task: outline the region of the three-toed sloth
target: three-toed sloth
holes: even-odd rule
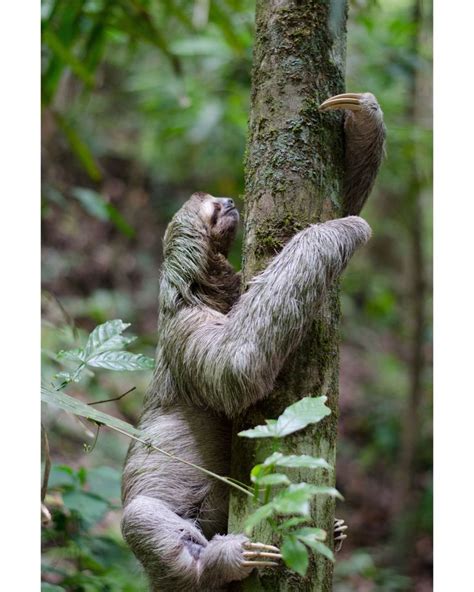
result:
[[[336,108],[345,109],[346,168],[343,196],[343,218],[311,225],[294,236],[259,275],[253,278],[245,292],[241,293],[239,277],[226,258],[237,228],[239,216],[232,199],[214,197],[205,193],[194,193],[169,223],[164,239],[164,260],[161,275],[159,305],[159,327],[155,372],[138,426],[155,445],[181,458],[219,474],[229,474],[230,419],[269,394],[286,359],[298,346],[333,282],[339,277],[355,250],[367,241],[371,233],[369,225],[357,215],[371,190],[382,158],[385,133],[382,112],[372,94],[341,94],[323,103],[321,110]],[[244,578],[261,563],[263,546],[252,545],[243,534],[227,534],[228,493],[224,484],[193,468],[135,442],[130,445],[123,476],[123,535],[146,570],[153,592],[214,591],[223,589],[227,583]]]

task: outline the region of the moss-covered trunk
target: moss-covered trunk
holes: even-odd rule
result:
[[[347,5],[346,0],[257,0],[251,108],[246,166],[244,276],[245,282],[259,271],[294,233],[312,223],[337,217],[342,186],[343,156],[342,114],[320,115],[317,108],[325,98],[344,91],[345,52]],[[281,373],[271,397],[246,413],[234,426],[232,458],[232,477],[248,482],[250,468],[270,452],[266,441],[245,440],[236,436],[237,431],[262,423],[264,419],[276,417],[290,404],[304,396],[326,395],[333,414],[316,426],[284,439],[285,451],[322,456],[335,466],[338,402],[338,343],[339,301],[336,287],[317,319],[308,319],[309,331],[304,343],[291,356]],[[310,591],[327,592],[332,589],[332,563],[318,554],[311,562],[307,576],[302,578],[281,568],[256,572],[249,578],[231,586],[232,591]],[[245,519],[253,508],[246,497],[233,492],[231,496],[229,529],[242,532]],[[332,533],[334,503],[330,498],[322,497],[314,505],[314,524]],[[295,480],[334,485],[334,474],[323,471],[302,471],[293,472]],[[254,533],[253,540],[269,542],[272,536],[263,526]]]

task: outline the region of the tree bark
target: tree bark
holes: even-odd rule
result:
[[[252,82],[251,108],[246,163],[245,230],[243,268],[244,284],[268,262],[295,233],[313,223],[339,217],[343,174],[343,116],[339,111],[321,116],[317,106],[329,96],[344,92],[347,0],[256,0],[256,33]],[[308,319],[308,336],[286,363],[269,398],[247,412],[235,423],[232,450],[232,477],[248,483],[251,467],[272,452],[271,445],[267,440],[249,440],[236,436],[237,432],[276,417],[289,405],[303,397],[326,395],[332,414],[318,425],[283,439],[283,452],[322,456],[335,467],[338,404],[339,342],[339,299],[336,285],[316,319]],[[283,568],[254,572],[248,579],[230,586],[233,591],[270,591],[327,592],[332,589],[333,564],[321,555],[312,557],[307,575],[303,578]],[[312,508],[314,524],[328,531],[328,545],[332,544],[334,501],[327,497],[318,497]],[[254,508],[248,498],[231,492],[229,531],[242,531],[245,520]],[[335,486],[335,472],[293,470],[292,480]],[[270,543],[272,535],[264,523],[254,532],[253,539]]]

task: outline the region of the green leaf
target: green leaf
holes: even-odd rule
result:
[[[93,356],[87,360],[87,364],[93,367],[103,368],[118,371],[134,371],[152,369],[154,368],[154,360],[141,354],[135,354],[124,351],[107,351]]]
[[[84,168],[90,178],[94,181],[99,181],[102,176],[99,166],[93,154],[88,146],[74,127],[71,121],[67,120],[63,115],[54,110],[53,114],[56,122],[66,137],[73,152]]]
[[[55,489],[65,487],[71,488],[77,485],[77,481],[76,477],[72,468],[66,465],[52,465],[48,481],[48,489]]]
[[[285,563],[288,567],[302,576],[305,575],[309,564],[308,551],[304,544],[299,541],[290,535],[284,537],[282,546],[281,547],[281,552]]]
[[[43,40],[63,63],[67,65],[77,77],[81,79],[87,86],[91,87],[94,83],[94,77],[75,55],[71,52],[69,48],[63,44],[60,38],[50,29],[46,29],[43,33]]]
[[[250,515],[247,519],[245,523],[245,532],[250,535],[254,527],[263,520],[273,515],[274,513],[274,508],[272,503],[270,503],[260,507]]]
[[[305,527],[292,532],[291,534],[296,537],[303,542],[306,543],[309,541],[322,541],[326,540],[327,534],[325,530],[319,528],[309,527]]]
[[[344,499],[343,497],[338,490],[332,487],[324,486],[319,486],[313,485],[312,487],[315,495],[326,495],[340,499],[342,502]]]
[[[323,555],[331,561],[334,562],[334,555],[330,548],[323,543],[318,540],[304,540],[305,544],[313,550]]]
[[[125,323],[119,319],[115,319],[99,325],[90,333],[85,349],[85,357],[88,358],[93,354],[103,352],[109,350],[118,350],[123,348],[127,343],[127,338],[120,334],[130,326],[130,323]]]
[[[255,428],[243,431],[237,435],[250,438],[257,438],[268,437],[281,438],[302,429],[311,424],[317,423],[332,412],[325,404],[327,397],[323,396],[318,398],[310,397],[306,397],[285,409],[282,415],[276,420],[266,420],[266,425],[256,426]]]
[[[254,478],[253,481],[260,486],[287,485],[291,483],[288,477],[284,474],[276,473]]]
[[[64,371],[63,371],[56,373],[54,376],[55,379],[59,379],[64,381],[67,382],[78,382],[80,378],[80,373],[77,372],[73,373],[68,372]]]
[[[105,500],[101,499],[94,495],[80,490],[74,490],[72,491],[66,491],[62,496],[64,504],[70,511],[73,511],[80,515],[82,519],[90,525],[95,524],[101,520],[109,509],[109,505]]]
[[[84,362],[84,349],[79,349],[66,350],[62,350],[57,353],[57,358],[61,360],[67,360],[77,362]]]
[[[50,583],[42,582],[41,585],[41,592],[66,592],[66,589],[60,586],[51,584]]]
[[[287,531],[291,528],[295,526],[297,526],[305,522],[306,522],[311,518],[307,517],[301,516],[299,517],[294,517],[287,520],[283,522],[277,526],[277,530],[282,532]]]
[[[92,216],[104,222],[111,222],[126,236],[131,237],[135,235],[135,231],[127,222],[118,210],[112,204],[107,202],[102,195],[88,188],[76,187],[71,191],[71,195],[78,200],[87,212]]]
[[[53,405],[71,413],[85,417],[90,420],[109,426],[135,438],[141,438],[145,439],[145,435],[131,425],[110,415],[102,412],[70,396],[63,392],[51,390],[44,386],[41,386],[41,397],[43,402]]]
[[[315,495],[311,485],[304,483],[290,485],[287,489],[281,492],[274,498],[272,502],[277,513],[284,514],[289,514],[310,515],[310,509],[309,502],[314,495]]]
[[[310,468],[315,469],[317,468],[332,469],[331,465],[325,460],[326,459],[313,457],[309,455],[284,455],[278,452],[275,452],[264,461],[262,465],[267,466],[272,465],[293,468]]]
[[[105,466],[89,469],[87,475],[87,483],[90,489],[90,492],[107,500],[120,500],[121,494],[121,473],[112,467]]]
[[[309,501],[316,495],[327,495],[343,499],[339,492],[334,488],[304,483],[293,484],[289,485],[287,489],[278,493],[272,502],[277,513],[286,514],[290,514],[309,515],[310,510]]]

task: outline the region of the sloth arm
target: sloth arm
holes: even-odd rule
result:
[[[169,332],[174,338],[166,340],[165,355],[178,390],[196,404],[209,407],[229,417],[233,417],[268,394],[272,389],[274,381],[288,356],[299,344],[332,284],[342,272],[355,250],[370,238],[370,227],[362,218],[351,216],[346,218],[313,225],[294,236],[264,270],[251,281],[247,290],[239,299],[226,316],[206,308],[186,308],[177,313],[172,322],[173,326]]]

